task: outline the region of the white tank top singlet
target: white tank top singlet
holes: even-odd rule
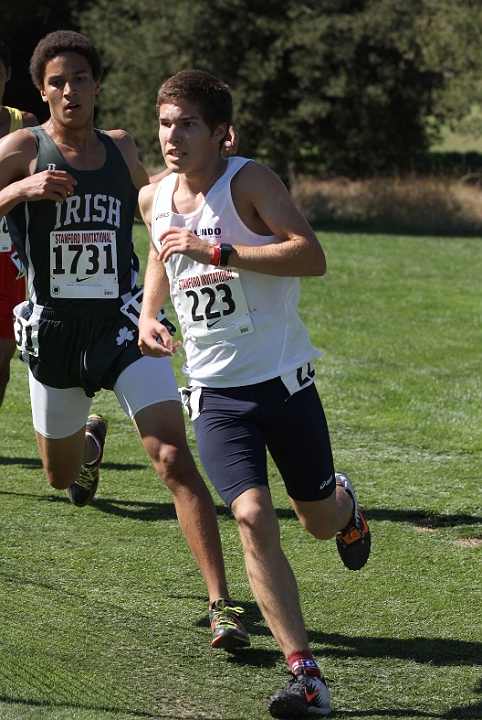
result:
[[[297,312],[299,300],[300,282],[298,277],[281,277],[228,267],[222,268],[198,263],[178,253],[166,262],[172,300],[179,319],[187,359],[183,369],[192,385],[221,388],[243,386],[263,382],[292,371],[319,357],[321,353],[313,347],[306,329]],[[173,212],[173,194],[179,177],[173,173],[160,182],[155,194],[152,211],[152,235],[155,246],[160,249],[158,238],[169,226],[186,227],[211,244],[226,243],[241,246],[259,246],[280,242],[276,236],[262,236],[251,231],[243,222],[236,211],[231,194],[231,180],[250,159],[231,157],[223,174],[208,192],[202,204],[194,212],[183,215]]]

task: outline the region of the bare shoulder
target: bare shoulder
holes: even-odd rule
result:
[[[292,201],[287,188],[278,175],[265,165],[254,161],[248,161],[234,177],[231,183],[231,191],[234,202],[240,214],[244,215],[243,207],[253,206],[259,212],[260,207],[268,203],[272,206],[276,203],[283,203],[288,206]]]
[[[264,235],[270,231],[282,241],[296,236],[305,238],[315,246],[319,244],[308,222],[296,206],[286,186],[276,173],[263,164],[252,161],[242,167],[240,171],[233,179],[231,187],[232,197],[237,211],[242,220],[252,231]]]
[[[256,196],[261,192],[264,194],[273,192],[275,190],[288,194],[288,190],[278,175],[267,166],[255,161],[251,160],[243,166],[233,179],[231,184],[233,195],[243,196],[247,197]]]
[[[121,152],[129,166],[128,160],[134,162],[138,160],[138,152],[137,147],[131,135],[127,131],[120,129],[105,131],[108,136],[112,139]]]
[[[142,187],[139,193],[139,203],[142,204],[148,203],[152,203],[156,191],[159,184],[159,182],[152,182]]]
[[[241,169],[237,175],[243,178],[247,181],[250,181],[254,179],[267,180],[282,183],[278,175],[272,170],[268,166],[254,160],[249,160]]]
[[[139,160],[139,156],[137,147],[131,135],[127,131],[120,129],[107,131],[105,132],[114,142],[120,151],[129,169],[134,186],[138,189],[149,183],[149,176]]]
[[[40,124],[37,117],[33,114],[29,112],[23,111],[22,110],[23,126],[24,128],[36,126]]]
[[[35,138],[32,133],[25,129],[20,129],[12,133],[9,133],[0,139],[0,163],[12,156],[19,155],[24,160],[29,162],[37,156],[37,146]]]
[[[11,183],[15,181],[33,174],[37,156],[37,145],[34,136],[28,130],[20,129],[12,133],[7,135],[0,139],[0,187],[3,188]]]
[[[168,176],[171,172],[172,171],[166,168],[154,175],[150,176],[149,181],[150,179],[150,183],[157,183],[164,178]]]
[[[139,200],[138,198],[140,212],[144,222],[150,226],[151,222],[152,206],[154,198],[159,182],[152,182],[142,187],[139,192]]]
[[[109,135],[116,143],[121,142],[127,142],[135,144],[133,139],[131,135],[126,130],[120,129],[115,129],[111,130],[108,130],[104,132]]]

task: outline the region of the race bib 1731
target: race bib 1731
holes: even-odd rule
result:
[[[76,230],[71,232],[55,231],[50,233],[50,291],[52,297],[69,298],[116,298],[119,294],[116,243],[116,232],[111,230]]]

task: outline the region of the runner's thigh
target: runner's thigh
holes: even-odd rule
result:
[[[200,404],[200,414],[194,421],[194,425],[200,460],[211,483],[225,503],[230,506],[234,499],[249,488],[268,485],[265,441],[256,421],[257,407],[249,398],[249,388],[237,388],[223,389],[203,388]]]
[[[119,376],[113,388],[121,406],[132,421],[139,411],[151,405],[167,401],[180,401],[176,379],[169,358],[155,358],[146,356],[137,360],[127,367]]]
[[[78,387],[63,389],[54,388],[43,384],[36,380],[29,370],[29,379],[33,424],[36,431],[43,436],[48,438],[57,439],[68,437],[79,431],[85,424],[90,411],[92,399],[86,396],[84,390]]]
[[[263,428],[268,448],[283,478],[289,496],[296,500],[305,501],[322,500],[331,495],[335,488],[334,470],[331,446],[327,424],[322,404],[314,384],[290,396],[280,381],[275,393],[270,394],[271,402],[267,398],[261,403],[265,412],[263,416]]]

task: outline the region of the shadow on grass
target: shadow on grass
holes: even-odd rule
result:
[[[421,509],[405,510],[395,510],[382,508],[376,509],[364,509],[363,512],[367,520],[406,523],[429,528],[467,526],[482,524],[482,516],[463,514],[439,514]],[[147,502],[132,500],[127,501],[114,498],[105,498],[95,497],[91,504],[92,507],[102,512],[124,518],[147,521],[168,520],[177,520],[173,504],[169,503]],[[291,508],[276,508],[277,519],[299,522],[297,516]],[[234,522],[234,517],[230,509],[224,505],[215,505],[216,516],[230,519]],[[53,502],[69,502],[65,495],[51,495],[46,498]]]
[[[407,523],[430,529],[482,525],[482,516],[463,513],[441,514],[422,509],[399,509],[379,508],[371,509],[363,508],[363,513],[368,521]],[[123,518],[143,521],[176,520],[177,517],[172,503],[144,502],[133,500],[125,501],[114,498],[105,498],[95,497],[90,506],[106,514]],[[25,469],[42,469],[41,459],[31,458],[0,458],[0,466],[7,466],[16,465]],[[54,503],[70,503],[65,494],[43,495],[37,495],[7,491],[0,491],[0,495],[4,494],[37,497],[42,500]],[[118,472],[145,469],[148,465],[133,463],[105,463],[102,467]],[[298,518],[291,508],[275,508],[278,520],[293,521],[298,522]],[[234,517],[230,509],[224,505],[217,504],[215,508],[217,516],[231,519],[234,523]]]
[[[30,458],[8,457],[0,457],[0,466],[10,466],[17,465],[23,468],[29,468],[42,469],[42,464],[40,458]]]
[[[322,651],[324,655],[336,658],[350,658],[354,656],[361,658],[384,658],[388,657],[436,666],[482,666],[482,642],[471,642],[448,638],[416,637],[412,638],[349,636],[336,633],[327,633],[308,629],[310,644],[315,643],[323,646]],[[241,664],[271,667],[280,659],[280,651],[265,651],[249,648],[232,655],[232,660]],[[256,602],[243,602],[244,613],[242,617],[243,623],[251,636],[271,636],[271,632],[266,625]],[[197,627],[204,627],[208,621],[207,616],[197,622]],[[481,688],[476,692],[482,692]]]
[[[154,502],[131,500],[120,500],[115,498],[99,497],[96,496],[88,506],[106,514],[128,519],[150,522],[162,520],[177,520],[174,504],[170,502]],[[52,502],[65,503],[70,504],[70,502],[65,494],[55,494],[46,496],[41,498]],[[231,518],[234,523],[234,518],[229,508],[225,506],[216,506],[216,515]]]
[[[362,508],[367,520],[407,523],[430,528],[482,525],[482,516],[478,515],[458,514],[441,514],[421,509],[398,510],[387,508],[380,508],[372,509]],[[102,512],[126,518],[148,521],[155,521],[161,519],[173,520],[177,518],[173,506],[169,503],[123,501],[112,498],[95,498],[91,505]],[[42,470],[42,464],[40,458],[31,458],[21,457],[17,458],[5,457],[0,457],[0,466],[18,466],[25,469],[37,469]],[[102,468],[118,472],[146,469],[150,464],[132,463],[120,463],[104,462]],[[295,512],[290,508],[276,508],[277,519],[298,521]],[[216,509],[217,516],[224,517],[234,520],[231,510],[224,505],[217,504]],[[69,502],[65,495],[52,495],[44,496],[38,495],[39,498],[53,502]],[[0,492],[0,494],[17,494],[11,492],[7,493]]]
[[[381,508],[369,509],[362,507],[363,513],[367,521],[387,521],[401,523],[410,523],[419,526],[424,526],[428,528],[451,527],[482,524],[482,516],[478,515],[471,515],[463,513],[443,514],[435,513],[429,510],[417,509],[398,510],[387,508]],[[297,517],[293,510],[289,508],[277,508],[276,512],[278,519],[298,521]],[[223,508],[216,507],[216,511],[218,515],[232,515],[228,508],[224,508],[228,512],[222,512]]]
[[[443,638],[417,637],[411,638],[369,637],[365,636],[353,637],[335,633],[326,633],[314,631],[308,631],[310,641],[323,645],[324,654],[336,658],[350,658],[354,656],[361,658],[394,658],[413,661],[438,667],[447,666],[482,666],[482,642],[461,641],[453,638]]]
[[[143,521],[157,521],[162,520],[177,521],[176,511],[173,503],[159,503],[143,502],[119,501],[114,499],[98,498],[91,504],[97,509],[105,513],[128,519],[133,519]]]
[[[351,717],[358,718],[375,718],[379,717],[400,718],[424,718],[438,720],[476,720],[482,718],[482,700],[474,704],[456,706],[442,713],[424,711],[411,708],[382,709],[354,710],[336,711],[332,713],[331,717],[347,718]],[[475,694],[482,694],[482,681],[474,689]]]
[[[387,508],[378,508],[370,509],[362,506],[363,513],[368,521],[387,521],[401,523],[411,523],[418,526],[425,526],[429,528],[448,527],[454,527],[464,525],[477,525],[482,524],[482,516],[478,515],[460,514],[456,513],[450,514],[441,514],[422,509],[402,509],[398,510]],[[277,519],[298,521],[297,516],[291,508],[276,508]],[[216,511],[218,515],[232,515],[229,509],[217,506]]]
[[[0,457],[0,466],[10,466],[17,465],[26,468],[37,468],[42,469],[42,463],[40,458],[4,457]],[[118,472],[134,470],[144,470],[149,467],[149,463],[142,464],[140,463],[122,463],[104,462],[102,464],[102,468]]]
[[[89,508],[97,510],[107,515],[111,515],[125,519],[129,519],[150,522],[162,520],[178,520],[173,503],[165,503],[138,501],[123,501],[112,498],[105,498],[95,497],[93,501],[89,504]],[[41,498],[50,502],[70,505],[70,501],[66,495],[59,494],[46,496]]]
[[[379,709],[358,710],[337,712],[335,711],[331,713],[330,718],[347,718],[352,717],[357,720],[360,718],[383,718],[383,717],[404,719],[413,718],[425,718],[429,720],[478,720],[482,718],[482,702],[475,705],[456,707],[444,713],[431,712],[414,709],[413,708]]]
[[[101,712],[108,714],[112,714],[116,719],[119,715],[136,718],[151,718],[155,720],[161,720],[164,718],[171,718],[172,716],[156,714],[135,710],[137,711],[116,707],[107,707],[104,705],[88,705],[61,703],[47,703],[31,700],[23,700],[16,698],[11,698],[7,696],[0,696],[0,703],[6,703],[28,708],[40,708],[46,710],[51,709],[76,711],[81,710]]]
[[[441,514],[421,509],[401,510],[397,510],[380,508],[378,509],[367,510],[363,509],[363,513],[368,520],[410,523],[419,526],[424,526],[429,528],[448,527],[455,527],[461,525],[473,525],[482,524],[482,516],[463,514]]]

